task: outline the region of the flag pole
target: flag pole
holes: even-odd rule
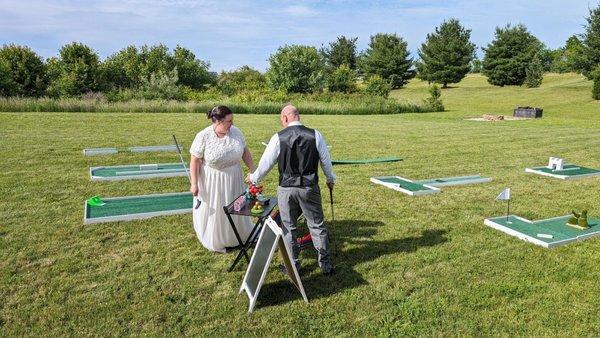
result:
[[[507,207],[507,211],[506,218],[507,223],[509,223],[508,218],[509,220],[510,206],[510,199],[508,199]]]

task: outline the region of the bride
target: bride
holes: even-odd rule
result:
[[[230,203],[244,191],[244,178],[240,163],[242,159],[252,173],[256,168],[242,132],[237,127],[233,126],[233,113],[227,106],[216,106],[207,113],[207,118],[211,120],[212,124],[199,132],[196,136],[190,149],[191,158],[190,165],[191,184],[190,189],[191,193],[201,201],[200,207],[193,210],[193,222],[195,231],[199,240],[203,246],[209,250],[219,252],[225,252],[227,247],[235,247],[239,244],[224,212],[223,207]],[[253,225],[249,217],[231,215],[242,241],[246,240],[250,233]]]

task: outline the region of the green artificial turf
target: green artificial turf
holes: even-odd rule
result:
[[[179,161],[175,152],[83,156],[80,150],[86,147],[125,147],[135,144],[169,144],[173,133],[184,146],[184,157],[196,133],[209,124],[204,113],[0,113],[0,197],[0,336],[173,336],[178,335],[229,336],[599,336],[600,238],[596,238],[548,250],[507,236],[483,224],[483,219],[504,214],[507,204],[493,199],[506,187],[511,187],[511,213],[533,220],[568,214],[572,210],[588,209],[590,219],[600,217],[600,180],[550,180],[523,172],[524,168],[554,156],[600,169],[600,104],[590,99],[592,82],[572,74],[561,75],[547,74],[541,88],[491,87],[482,76],[471,76],[441,93],[447,113],[358,116],[301,116],[306,125],[319,129],[331,147],[331,158],[371,158],[402,154],[404,161],[333,167],[338,179],[333,191],[335,219],[332,223],[328,192],[322,175],[320,181],[336,276],[321,276],[313,251],[303,251],[301,275],[310,303],[306,305],[293,285],[273,266],[267,276],[253,314],[247,315],[248,298],[238,294],[246,263],[227,273],[235,254],[212,254],[199,245],[190,214],[160,217],[145,220],[82,225],[82,202],[91,196],[121,196],[188,191],[187,177],[111,182],[90,182],[88,167],[138,163],[166,163]],[[475,172],[494,180],[487,184],[467,185],[417,199],[371,183],[369,177],[399,175],[414,178],[457,176]],[[277,115],[235,115],[235,123],[245,135],[256,163],[265,147],[259,143],[281,129]],[[515,106],[542,106],[545,117],[537,120],[493,122],[476,122],[463,119],[489,113],[510,115]],[[390,95],[401,100],[419,101],[428,96],[427,83],[415,80]],[[276,168],[265,178],[265,195],[274,195],[277,184]]]

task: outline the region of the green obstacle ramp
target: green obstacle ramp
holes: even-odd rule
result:
[[[402,161],[402,158],[392,157],[387,157],[383,158],[366,159],[362,160],[332,160],[332,164],[334,165],[351,164],[363,164],[376,163],[380,163],[393,162]]]
[[[585,240],[592,237],[600,235],[600,219],[587,217],[590,228],[582,230],[566,225],[571,215],[569,215],[536,221],[532,221],[513,215],[508,215],[508,221],[506,216],[503,216],[485,219],[484,223],[488,226],[520,239],[546,248],[550,248],[567,244],[572,242]]]
[[[441,191],[439,188],[432,186],[415,182],[411,180],[398,176],[383,176],[381,177],[373,177],[369,180],[375,184],[379,184],[398,191],[402,192],[411,196],[415,196],[431,194],[439,193]]]
[[[92,181],[111,181],[133,179],[143,179],[165,177],[187,176],[186,167],[181,163],[165,163],[161,164],[152,164],[130,165],[112,166],[90,167],[90,177]]]
[[[575,179],[587,177],[600,175],[600,170],[578,166],[573,164],[565,164],[562,170],[554,170],[547,167],[538,167],[526,168],[525,171],[529,173],[534,173],[540,175],[552,177],[565,180],[571,179]]]
[[[106,222],[135,220],[167,215],[188,213],[192,211],[193,201],[193,196],[188,192],[174,193],[147,195],[107,198],[100,199],[105,204],[89,203],[87,200],[84,204],[84,224],[89,224]]]
[[[430,186],[439,187],[461,185],[483,183],[491,182],[493,178],[486,177],[482,177],[479,175],[470,175],[468,176],[461,176],[453,177],[439,178],[423,180],[415,181],[415,183],[424,184]]]

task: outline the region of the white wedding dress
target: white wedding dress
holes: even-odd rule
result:
[[[211,251],[224,252],[226,247],[234,247],[239,245],[234,233],[222,208],[230,203],[245,190],[244,178],[240,163],[246,143],[243,135],[238,128],[232,126],[226,136],[218,138],[211,125],[199,132],[196,136],[190,149],[190,153],[203,160],[199,170],[198,183],[201,206],[193,211],[193,220],[194,228],[198,238],[204,247]],[[251,218],[246,216],[232,216],[234,222],[242,241],[246,241],[253,226]]]

